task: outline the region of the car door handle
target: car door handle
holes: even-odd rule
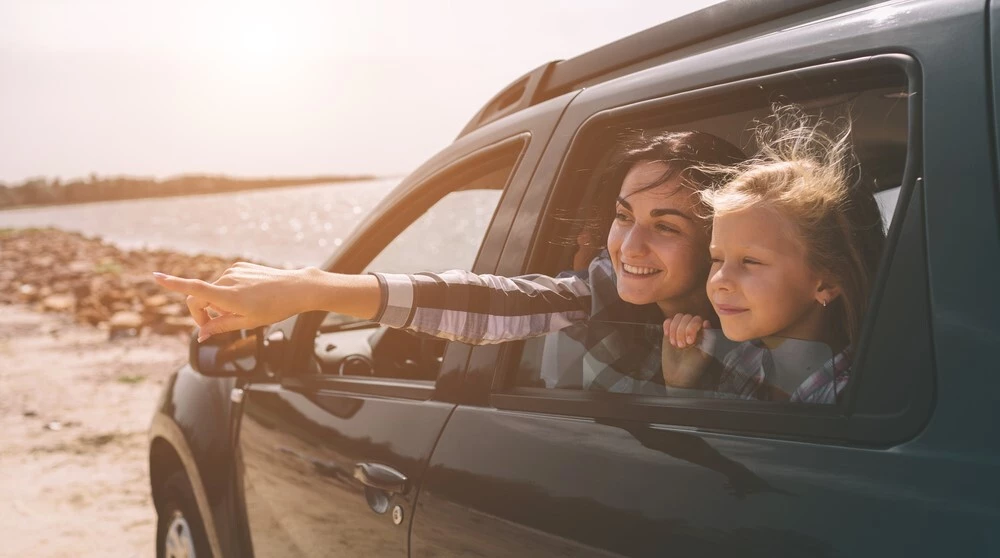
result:
[[[358,463],[355,467],[353,477],[366,486],[392,493],[405,494],[408,487],[408,481],[407,477],[398,471],[388,466],[376,463]]]

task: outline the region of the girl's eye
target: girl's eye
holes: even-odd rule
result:
[[[615,219],[619,221],[626,221],[630,220],[630,216],[622,212],[616,212]]]
[[[710,260],[712,264],[719,264],[723,263],[723,260],[720,258],[715,257],[711,257]]]
[[[752,258],[743,258],[743,263],[746,265],[754,265],[761,264],[761,262],[756,260]]]
[[[656,225],[656,229],[660,232],[673,233],[678,233],[678,230],[670,226],[661,223]]]

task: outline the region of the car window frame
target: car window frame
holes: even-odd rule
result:
[[[406,186],[407,192],[394,202],[382,213],[386,218],[368,222],[353,235],[366,241],[353,243],[324,266],[328,271],[348,273],[360,272],[415,221],[451,192],[461,190],[462,177],[475,172],[482,164],[513,157],[513,162],[495,209],[486,228],[475,259],[477,265],[487,247],[486,239],[493,231],[501,208],[512,193],[511,186],[526,160],[532,141],[532,133],[524,131],[487,144],[458,157],[435,172],[421,178],[416,185]],[[309,375],[303,374],[283,375],[279,380],[283,388],[312,393],[347,393],[417,400],[428,400],[433,396],[442,373],[449,367],[463,366],[468,356],[468,351],[452,342],[445,342],[444,361],[437,380],[423,380],[353,376]],[[317,311],[301,314],[294,327],[294,335],[301,336],[318,328],[328,312]],[[312,355],[312,345],[307,349],[301,348],[287,368],[291,370],[306,370],[305,359]],[[381,327],[373,323],[371,330]],[[370,231],[375,233],[371,236],[366,235]]]
[[[863,413],[854,413],[859,399],[873,400],[879,394],[861,393],[866,360],[869,356],[877,308],[874,304],[865,322],[854,368],[855,376],[850,384],[843,403],[836,405],[805,405],[788,403],[677,398],[538,388],[509,388],[505,372],[519,365],[522,342],[509,343],[500,348],[489,397],[489,404],[499,409],[565,415],[584,418],[614,418],[745,434],[879,445],[893,443],[912,435],[927,419],[933,398],[933,365],[928,363],[911,389],[911,403],[904,413],[879,412],[877,405]],[[873,300],[880,301],[884,296],[890,267],[905,225],[924,231],[921,185],[923,143],[922,138],[922,77],[919,62],[907,53],[873,53],[872,55],[831,62],[810,64],[797,68],[734,80],[688,91],[599,110],[587,118],[575,132],[547,194],[546,202],[531,242],[531,259],[539,248],[539,240],[554,192],[566,170],[564,166],[583,130],[602,121],[613,121],[627,115],[692,101],[766,81],[786,79],[790,76],[807,79],[834,71],[844,71],[870,64],[893,64],[905,73],[909,95],[907,99],[908,130],[906,163],[899,196],[873,292]],[[926,250],[923,245],[922,281],[918,289],[925,296],[918,310],[929,318]]]

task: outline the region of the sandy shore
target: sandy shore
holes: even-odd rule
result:
[[[155,270],[208,279],[217,276],[232,260],[207,256],[191,256],[162,251],[124,251],[95,238],[49,229],[35,230],[0,230],[0,431],[0,557],[153,557],[156,520],[149,489],[146,432],[165,378],[185,361],[192,323],[180,297],[161,290],[152,283],[149,272]]]
[[[75,322],[69,314],[39,313],[23,305],[0,305],[0,428],[3,432],[0,464],[0,556],[67,557],[101,556],[154,557],[155,513],[149,492],[146,431],[165,378],[186,359],[187,335],[143,335],[108,341],[108,332]]]

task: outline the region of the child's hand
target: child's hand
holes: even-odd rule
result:
[[[701,386],[704,374],[713,358],[713,351],[717,332],[709,329],[711,323],[697,316],[686,314],[679,314],[665,320],[663,326],[664,337],[661,358],[662,373],[667,386],[683,388],[697,388]]]
[[[664,338],[671,346],[682,349],[695,344],[698,338],[699,332],[703,329],[707,329],[711,326],[710,322],[698,316],[687,314],[677,314],[671,318],[667,318],[664,322]]]

